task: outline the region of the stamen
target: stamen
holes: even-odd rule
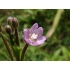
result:
[[[38,34],[32,33],[34,34],[29,34],[29,40],[32,42],[34,42],[35,38],[36,40],[38,36]]]

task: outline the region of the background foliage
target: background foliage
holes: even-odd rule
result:
[[[61,18],[57,27],[53,35],[48,39],[47,39],[45,43],[39,47],[37,47],[29,46],[26,52],[25,56],[25,60],[36,61],[47,61],[45,60],[50,61],[48,60],[54,61],[52,60],[56,61],[63,60],[65,61],[70,60],[70,10],[64,10],[64,12],[62,14]],[[44,34],[42,35],[46,35],[47,31],[51,28],[54,18],[56,14],[57,10],[51,9],[44,9],[46,10],[42,9],[44,10],[40,9],[32,9],[34,10],[30,9],[32,10],[28,9],[21,10],[15,9],[16,10],[12,9],[14,10],[10,9],[8,10],[3,9],[1,10],[0,11],[0,25],[2,25],[3,26],[4,34],[6,34],[7,37],[6,38],[9,42],[8,36],[5,31],[4,28],[7,23],[7,17],[9,16],[16,17],[18,19],[19,23],[19,29],[18,27],[20,42],[21,47],[22,49],[24,45],[22,37],[22,32],[24,28],[30,28],[36,21],[39,25],[40,27],[41,25],[44,29]],[[5,60],[3,61],[8,60],[10,60],[8,53],[4,44],[0,35],[0,60]]]

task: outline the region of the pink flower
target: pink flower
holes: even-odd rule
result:
[[[26,42],[27,43],[33,46],[38,46],[44,43],[46,39],[46,37],[41,35],[43,34],[43,28],[41,27],[38,28],[38,24],[36,23],[29,29],[24,29],[23,32],[23,37]]]

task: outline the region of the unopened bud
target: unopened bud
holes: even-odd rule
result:
[[[17,18],[13,18],[12,21],[12,26],[15,28],[17,28],[19,24]]]
[[[5,28],[7,33],[10,34],[11,34],[12,30],[10,26],[11,25],[6,25]]]
[[[12,17],[8,17],[7,20],[8,24],[11,25],[12,23]]]

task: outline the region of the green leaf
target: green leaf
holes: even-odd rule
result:
[[[21,51],[20,47],[16,46],[14,46],[14,54],[16,58],[16,60],[18,60],[19,62],[20,58]]]
[[[58,60],[60,58],[58,58],[60,55],[61,49],[59,49],[55,51],[52,57],[52,60]]]
[[[10,60],[8,56],[1,50],[0,51],[0,59],[3,60]]]
[[[0,19],[0,24],[1,26],[1,22],[5,19],[6,19],[6,16],[5,16],[1,18]]]
[[[63,46],[62,48],[62,52],[64,56],[65,60],[68,60],[68,56],[70,59],[70,52],[67,48]]]

